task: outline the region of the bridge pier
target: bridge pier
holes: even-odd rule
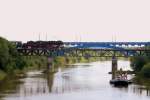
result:
[[[52,72],[54,69],[52,64],[53,60],[53,57],[49,57],[48,55],[47,60],[48,58],[47,69],[46,67],[47,72],[51,72],[50,71]]]
[[[117,61],[118,61],[116,57],[114,55],[112,58],[112,79],[115,79],[116,77],[116,73],[118,66]]]

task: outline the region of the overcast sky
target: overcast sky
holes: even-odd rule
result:
[[[117,41],[150,41],[150,0],[0,0],[0,35],[10,40],[19,40],[23,41],[34,40],[38,40],[41,33],[41,40],[46,40],[46,33],[47,35],[47,40],[52,40],[75,41],[115,41],[115,37]]]

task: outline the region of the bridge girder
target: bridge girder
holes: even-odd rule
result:
[[[76,57],[114,57],[112,56],[121,57],[125,57],[140,56],[150,56],[150,49],[84,49],[70,48],[66,48],[64,49],[55,50],[41,49],[18,49],[19,54],[23,56],[61,56]]]

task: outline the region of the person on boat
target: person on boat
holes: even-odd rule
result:
[[[118,73],[121,78],[122,78],[123,74],[123,71],[121,67],[119,71],[118,72],[120,73]]]
[[[124,75],[124,79],[127,79],[127,71]]]
[[[122,74],[121,79],[126,80],[127,80],[127,73],[125,72],[123,73]]]

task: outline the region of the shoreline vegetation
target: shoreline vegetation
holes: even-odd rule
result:
[[[133,57],[130,59],[131,63],[131,67],[135,73],[135,77],[133,79],[134,83],[137,84],[145,86],[145,89],[150,89],[150,55],[146,56],[139,56]]]
[[[150,78],[150,56],[135,56],[137,57],[133,57],[130,59],[131,63],[131,67],[135,73],[137,75],[135,76],[146,78],[148,78],[146,79]]]

